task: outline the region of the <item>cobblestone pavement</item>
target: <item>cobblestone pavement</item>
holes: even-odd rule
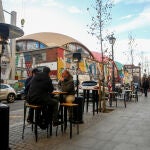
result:
[[[115,108],[115,110],[109,113],[100,113],[93,116],[91,112],[84,114],[84,119],[85,123],[80,126],[80,133],[78,136],[76,133],[76,129],[74,128],[73,138],[70,141],[69,136],[69,129],[63,136],[60,131],[60,129],[57,138],[55,135],[55,128],[53,128],[53,136],[48,138],[45,130],[39,130],[39,139],[37,144],[34,139],[34,135],[32,132],[30,127],[26,128],[25,133],[25,137],[23,141],[21,137],[22,129],[23,109],[19,109],[15,111],[11,111],[10,116],[10,146],[12,150],[86,150],[90,149],[97,150],[150,150],[150,97],[146,98],[141,96],[138,103],[132,102],[127,102],[127,108],[125,109],[123,104],[121,101],[118,105],[118,108]]]

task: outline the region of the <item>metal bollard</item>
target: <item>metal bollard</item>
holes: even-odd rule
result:
[[[0,150],[7,150],[11,149],[9,147],[9,106],[8,106],[4,104],[0,103]]]

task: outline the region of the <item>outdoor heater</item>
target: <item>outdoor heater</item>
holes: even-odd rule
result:
[[[9,24],[1,23],[0,24],[0,84],[2,80],[1,79],[1,69],[2,65],[1,58],[4,52],[6,44],[7,44],[9,38],[10,39],[11,39],[23,36],[24,34],[23,30],[22,30],[19,28],[15,26]],[[0,103],[0,121],[1,119],[0,128],[0,142],[1,140],[0,149],[3,150],[7,150],[11,149],[9,147],[9,106],[8,106],[4,104]]]
[[[2,23],[0,23],[0,83],[1,81],[1,64],[2,66],[1,62],[1,58],[4,52],[5,48],[6,44],[7,46],[8,39],[12,39],[20,37],[24,35],[24,34],[23,30],[13,25]]]

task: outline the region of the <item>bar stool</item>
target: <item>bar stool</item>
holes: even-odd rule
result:
[[[69,117],[70,127],[70,140],[72,137],[72,124],[77,124],[77,134],[79,134],[79,123],[78,122],[74,122],[73,119],[73,109],[74,107],[78,107],[78,104],[68,103],[62,103],[60,104],[63,110],[62,113],[63,111],[64,121],[64,131],[66,131],[67,125],[67,111],[68,113],[67,109],[71,110],[70,111],[70,117],[69,115],[70,119]]]
[[[32,126],[32,132],[33,130],[33,126],[34,128],[35,140],[37,143],[38,137],[38,111],[40,111],[42,107],[43,106],[38,105],[34,105],[28,104],[25,100],[24,105],[24,115],[23,126],[22,139],[24,139],[24,133],[26,126],[26,118],[27,108],[30,109],[30,108],[33,109],[34,113],[34,118],[33,116],[34,120],[35,121],[31,122]],[[52,123],[50,123],[50,135],[52,135]],[[48,131],[49,125],[47,128],[47,138],[48,136]]]

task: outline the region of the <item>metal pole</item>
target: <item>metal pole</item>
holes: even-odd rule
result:
[[[0,23],[5,23],[5,20],[3,11],[2,0],[0,0]]]
[[[15,60],[16,48],[16,40],[15,39],[11,39],[10,42],[11,57],[11,70],[10,79],[13,80],[15,79],[16,69],[16,64],[15,66],[16,62],[15,64],[16,58]],[[17,13],[14,11],[12,11],[11,14],[11,25],[15,25],[16,27],[16,21]]]
[[[114,76],[115,78],[114,73],[114,55],[113,42],[112,45],[112,91],[115,91],[115,81]]]
[[[77,99],[79,95],[79,86],[78,88],[79,84],[79,78],[78,74],[79,66],[79,62],[77,62],[77,68],[76,72],[77,84]]]
[[[2,0],[0,0],[0,23],[5,23],[4,15],[3,11]],[[3,50],[2,49],[3,47],[1,42],[0,45],[1,43],[0,49],[1,53],[0,51],[0,83],[1,81],[1,64],[2,66],[1,62],[2,52]]]
[[[132,65],[132,82],[133,80],[133,49],[131,49],[131,53]]]
[[[2,54],[0,52],[0,84],[1,82],[1,56]],[[0,48],[2,48],[1,45]]]

